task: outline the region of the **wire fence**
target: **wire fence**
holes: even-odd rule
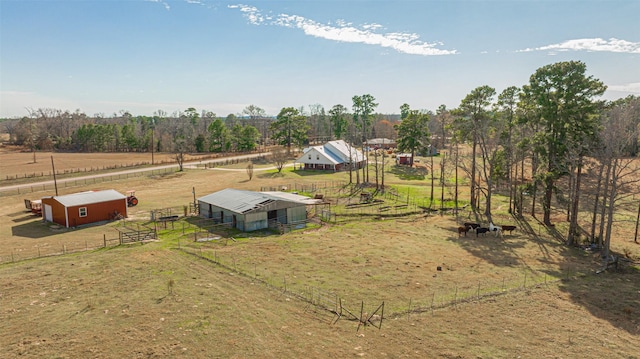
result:
[[[561,281],[573,279],[584,274],[570,268],[564,269],[560,277],[549,275],[543,272],[529,271],[504,277],[500,279],[486,280],[475,283],[453,283],[446,289],[425,290],[424,295],[420,297],[407,297],[398,292],[382,294],[386,299],[381,303],[379,296],[348,300],[331,290],[311,284],[313,280],[302,278],[299,273],[275,274],[262,270],[259,260],[220,253],[215,249],[191,246],[185,243],[179,244],[178,249],[222,268],[260,283],[287,296],[298,298],[307,304],[307,309],[311,307],[327,322],[334,322],[340,319],[354,320],[358,322],[358,329],[363,325],[375,324],[371,322],[372,314],[383,305],[384,313],[376,314],[377,323],[382,324],[383,319],[411,318],[414,314],[433,312],[440,309],[449,308],[489,298],[531,290],[543,290],[549,285]]]
[[[58,256],[75,253],[91,251],[103,248],[113,247],[122,244],[121,238],[107,238],[106,234],[101,238],[86,239],[83,243],[78,241],[53,244],[49,243],[42,245],[37,245],[30,247],[12,248],[9,253],[0,254],[0,264],[12,263],[22,261],[48,257]]]
[[[71,188],[80,186],[84,186],[130,178],[158,175],[175,172],[175,168],[149,168],[148,170],[144,170],[124,173],[96,175],[90,178],[84,177],[64,179],[49,183],[30,184],[20,185],[10,187],[0,188],[0,195],[10,196],[37,192],[51,191],[55,189],[57,184],[58,189],[65,188]]]

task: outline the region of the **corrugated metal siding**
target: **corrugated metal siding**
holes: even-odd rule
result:
[[[52,197],[48,197],[46,198],[42,198],[42,205],[47,204],[51,206],[52,216],[52,222],[63,226],[68,227],[66,220],[66,214],[65,207],[57,201]]]
[[[45,203],[51,206],[53,222],[66,227],[75,227],[81,225],[97,222],[111,220],[115,211],[127,218],[128,212],[126,197],[123,198],[100,203],[86,204],[68,207],[59,202],[57,197],[42,198],[43,206]],[[87,217],[80,217],[79,209],[83,207],[87,207]]]
[[[198,199],[199,201],[212,204],[217,206],[239,214],[246,213],[250,211],[268,207],[274,200],[258,192],[245,191],[228,188],[202,197]]]
[[[127,216],[127,205],[126,198],[118,200],[114,200],[106,202],[83,205],[67,207],[67,211],[69,220],[69,227],[74,227],[91,223],[113,220],[116,211],[121,215],[125,217]],[[84,217],[80,217],[80,208],[87,208],[87,215]]]
[[[307,213],[305,207],[294,207],[287,210],[288,223],[290,223],[302,221],[306,220]]]

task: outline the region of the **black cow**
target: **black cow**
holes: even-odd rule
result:
[[[485,236],[488,231],[489,233],[489,228],[483,227],[479,227],[477,228],[476,229],[476,236],[480,235],[478,234],[484,234]]]
[[[464,224],[465,227],[469,227],[475,230],[476,229],[480,227],[480,224],[476,223],[466,222]]]

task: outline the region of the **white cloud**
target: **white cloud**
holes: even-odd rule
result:
[[[337,20],[335,24],[322,24],[303,17],[295,15],[281,14],[274,17],[264,16],[256,7],[238,4],[227,6],[232,9],[239,9],[252,25],[270,25],[302,30],[306,35],[340,42],[359,43],[390,48],[402,53],[426,56],[437,55],[448,55],[457,54],[457,50],[445,50],[438,48],[443,43],[428,43],[419,40],[419,35],[414,33],[405,33],[393,32],[387,33],[381,32],[382,26],[378,24],[365,24],[359,28],[343,20]]]
[[[612,91],[621,92],[640,94],[640,82],[635,82],[637,83],[632,83],[617,85],[608,85],[607,89]]]
[[[145,0],[147,1],[162,4],[165,8],[166,10],[170,10],[170,6],[166,1],[158,0]]]
[[[640,54],[640,43],[612,38],[606,40],[599,38],[593,38],[589,39],[579,39],[569,40],[561,43],[544,46],[536,48],[529,48],[522,50],[517,51],[519,52],[544,51],[558,52],[575,51],[603,52],[628,53]]]

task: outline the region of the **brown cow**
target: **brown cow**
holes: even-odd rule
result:
[[[510,233],[516,229],[518,227],[511,225],[502,225],[502,230]]]
[[[465,236],[465,238],[467,233],[470,229],[470,227],[466,226],[462,226],[458,227],[458,234],[460,238],[461,233],[464,233]]]

